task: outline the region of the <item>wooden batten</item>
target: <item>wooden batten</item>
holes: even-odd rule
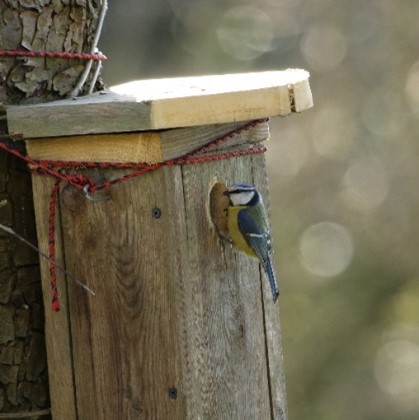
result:
[[[160,162],[182,156],[244,125],[246,123],[229,123],[159,131],[127,133],[101,134],[77,136],[54,137],[43,139],[27,140],[27,152],[32,158],[46,160],[59,160],[85,162],[114,162],[119,163],[126,162],[139,163],[137,162],[153,163]],[[233,147],[243,143],[257,143],[269,139],[269,125],[265,123],[246,131],[227,143],[225,147]]]
[[[36,159],[47,160],[83,161],[108,162],[157,162],[162,160],[161,141],[161,136],[157,133],[147,132],[137,133],[96,134],[81,136],[52,137],[47,139],[39,139],[35,141],[27,141],[27,153],[32,157]]]
[[[236,122],[273,116],[283,116],[291,113],[304,111],[313,105],[308,72],[297,69],[292,70],[222,75],[136,81],[117,86],[108,91],[72,100],[65,100],[36,105],[12,107],[7,108],[9,134],[21,135],[25,138],[40,138],[61,136],[140,131]]]
[[[268,203],[264,154],[250,154],[180,166],[166,166],[112,187],[106,201],[89,201],[83,192],[61,182],[55,231],[57,258],[71,274],[95,292],[94,297],[59,272],[58,281],[61,310],[58,314],[50,310],[50,280],[47,262],[41,261],[53,419],[58,420],[164,418],[174,419],[233,418],[287,419],[278,306],[273,303],[268,285],[257,261],[237,252],[217,234],[223,231],[213,223],[210,201],[218,195],[228,202],[219,186],[240,182],[253,183],[261,192]],[[112,88],[109,93],[39,105],[7,108],[9,133],[25,137],[28,155],[35,159],[85,162],[160,162],[182,156],[255,120],[263,119],[209,153],[221,153],[251,149],[270,138],[267,117],[303,111],[313,106],[307,71],[299,70],[142,81]],[[49,234],[48,216],[53,178],[33,175],[34,199],[40,249],[47,254]],[[113,180],[126,174],[128,170],[100,168],[101,179]],[[227,214],[220,203],[216,217],[222,219]]]

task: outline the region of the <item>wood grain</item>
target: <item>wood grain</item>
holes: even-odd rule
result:
[[[41,257],[40,264],[45,313],[45,333],[49,373],[50,395],[53,418],[60,420],[74,420],[78,418],[76,412],[75,389],[73,374],[73,360],[71,340],[71,332],[69,320],[69,310],[67,296],[67,284],[63,274],[57,269],[57,285],[60,299],[61,309],[59,313],[51,311],[51,292],[49,262]],[[50,195],[54,183],[54,179],[32,175],[34,204],[38,239],[38,245],[42,252],[48,255],[48,220]],[[59,217],[57,215],[56,244],[56,260],[62,265],[64,261]]]
[[[207,164],[182,167],[185,198],[186,226],[188,234],[188,263],[185,270],[182,298],[183,302],[182,323],[185,327],[183,342],[184,368],[188,385],[188,418],[225,418],[226,414],[231,418],[249,419],[260,418],[266,419],[271,417],[270,400],[265,342],[263,312],[261,297],[261,281],[258,262],[240,254],[219,240],[208,214],[209,194],[215,179],[229,184],[235,182],[252,182],[251,158],[244,157],[227,161],[218,161]]]
[[[227,184],[238,182],[255,183],[265,194],[264,157],[247,156],[179,167],[166,167],[113,187],[108,201],[94,202],[86,200],[83,194],[70,187],[63,187],[60,196],[60,212],[66,268],[95,291],[94,297],[72,282],[68,283],[68,304],[65,308],[69,315],[60,332],[47,345],[52,347],[49,363],[54,372],[60,368],[61,359],[57,355],[61,349],[68,349],[70,363],[68,370],[73,372],[76,401],[69,399],[79,419],[136,419],[141,418],[196,419],[201,418],[286,419],[278,323],[278,306],[272,302],[257,260],[238,253],[219,237],[210,216],[210,193],[216,181]],[[267,122],[253,129],[236,142],[235,148],[249,147],[268,134]],[[51,181],[43,177],[38,177],[39,209],[46,212]],[[205,127],[203,137],[211,138],[231,129],[231,125],[224,127]],[[189,142],[174,137],[167,142],[177,144],[169,153],[182,153]],[[109,180],[127,173],[120,170],[101,170],[101,175]],[[194,138],[195,134],[178,131],[181,137]],[[54,412],[55,419],[71,418]],[[44,282],[48,285],[49,275],[43,271]],[[222,147],[231,150],[230,144]],[[58,314],[51,313],[50,320]]]
[[[47,139],[38,139],[35,141],[27,141],[27,154],[34,158],[38,159],[76,161],[115,162],[157,162],[162,160],[161,145],[161,139],[158,133],[138,133],[107,134],[80,136],[52,137]]]
[[[169,398],[169,388],[181,389],[180,357],[178,353],[176,303],[173,297],[176,293],[173,271],[175,267],[171,254],[175,238],[166,236],[171,229],[170,210],[167,204],[167,187],[170,191],[179,168],[171,168],[166,176],[167,171],[159,171],[139,177],[112,190],[110,200],[96,203],[86,201],[83,195],[77,191],[69,189],[62,199],[65,250],[68,269],[87,280],[89,285],[97,295],[93,297],[87,295],[83,289],[75,286],[70,288],[71,321],[75,367],[75,381],[77,393],[77,407],[79,418],[108,418],[112,419],[165,418],[181,419],[185,417],[184,408],[185,397],[179,392],[177,400]],[[152,209],[157,206],[163,214],[158,220],[152,217]],[[112,177],[122,175],[109,170],[106,175]]]
[[[274,116],[288,115],[292,112],[300,112],[312,106],[312,96],[308,80],[309,74],[305,70],[289,69],[291,70],[251,73],[150,80],[137,81],[114,87],[107,93],[96,94],[72,100],[66,100],[32,106],[7,107],[7,114],[9,133],[27,138],[39,138],[72,135],[140,131],[243,121]]]
[[[190,152],[234,130],[243,126],[245,122],[235,123],[199,126],[195,127],[149,132],[123,133],[80,136],[55,137],[43,139],[30,140],[26,141],[28,155],[35,159],[48,160],[59,160],[85,162],[129,162],[136,163],[140,162],[153,163],[175,158]],[[250,144],[264,141],[269,138],[269,127],[268,123],[263,123],[242,133],[233,139],[229,140],[227,146],[233,147],[243,143]]]
[[[281,340],[280,319],[279,306],[281,303],[281,297],[276,305],[272,305],[272,295],[269,283],[261,267],[260,272],[262,279],[262,295],[267,358],[269,367],[268,374],[272,407],[272,417],[277,420],[286,420],[288,417],[288,412],[286,399],[285,378],[283,367],[283,360]],[[268,213],[270,208],[269,197],[268,179],[266,169],[265,155],[252,156],[252,176],[254,184],[262,194]],[[279,266],[276,270],[280,288],[281,276],[281,271]],[[275,244],[273,240],[273,250]]]
[[[175,158],[183,155],[192,151],[245,125],[247,121],[231,123],[207,125],[194,127],[166,130],[161,133],[162,141],[162,159],[165,160]],[[265,141],[269,139],[269,124],[265,122],[247,130],[242,133],[221,146],[221,148],[232,148],[243,143],[249,145]]]

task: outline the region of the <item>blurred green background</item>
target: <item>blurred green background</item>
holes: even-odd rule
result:
[[[290,419],[419,419],[419,254],[418,233],[419,176],[417,131],[419,127],[419,7],[418,0],[305,0],[212,0],[111,0],[100,44],[101,50],[109,56],[104,73],[105,82],[110,85],[136,79],[301,67],[309,71],[315,105],[312,110],[286,118],[272,120],[267,159],[270,178],[271,208],[276,263],[282,290],[280,305]]]

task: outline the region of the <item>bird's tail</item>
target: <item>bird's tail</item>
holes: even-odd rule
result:
[[[271,288],[274,303],[275,302],[276,302],[280,292],[279,293],[279,288],[274,271],[272,264],[271,258],[269,256],[268,258],[264,265],[264,269],[267,275]]]

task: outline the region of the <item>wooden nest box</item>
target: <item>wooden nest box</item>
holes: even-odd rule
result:
[[[118,86],[107,92],[80,98],[7,109],[9,134],[24,136],[29,157],[44,162],[65,161],[57,170],[70,178],[77,173],[107,187],[96,191],[90,183],[84,190],[63,180],[59,181],[54,230],[56,261],[93,291],[93,295],[57,270],[57,281],[60,312],[50,311],[51,291],[48,261],[41,259],[41,265],[46,317],[46,336],[53,418],[61,420],[86,419],[183,419],[234,418],[287,419],[280,339],[278,305],[272,302],[269,286],[261,273],[258,262],[235,251],[222,238],[225,229],[221,196],[222,187],[238,181],[256,185],[263,195],[267,194],[264,155],[258,151],[269,135],[267,116],[283,116],[310,108],[312,100],[307,73],[301,69],[243,74],[138,81]],[[47,253],[51,237],[50,202],[56,179],[34,173],[32,177],[39,247]]]

